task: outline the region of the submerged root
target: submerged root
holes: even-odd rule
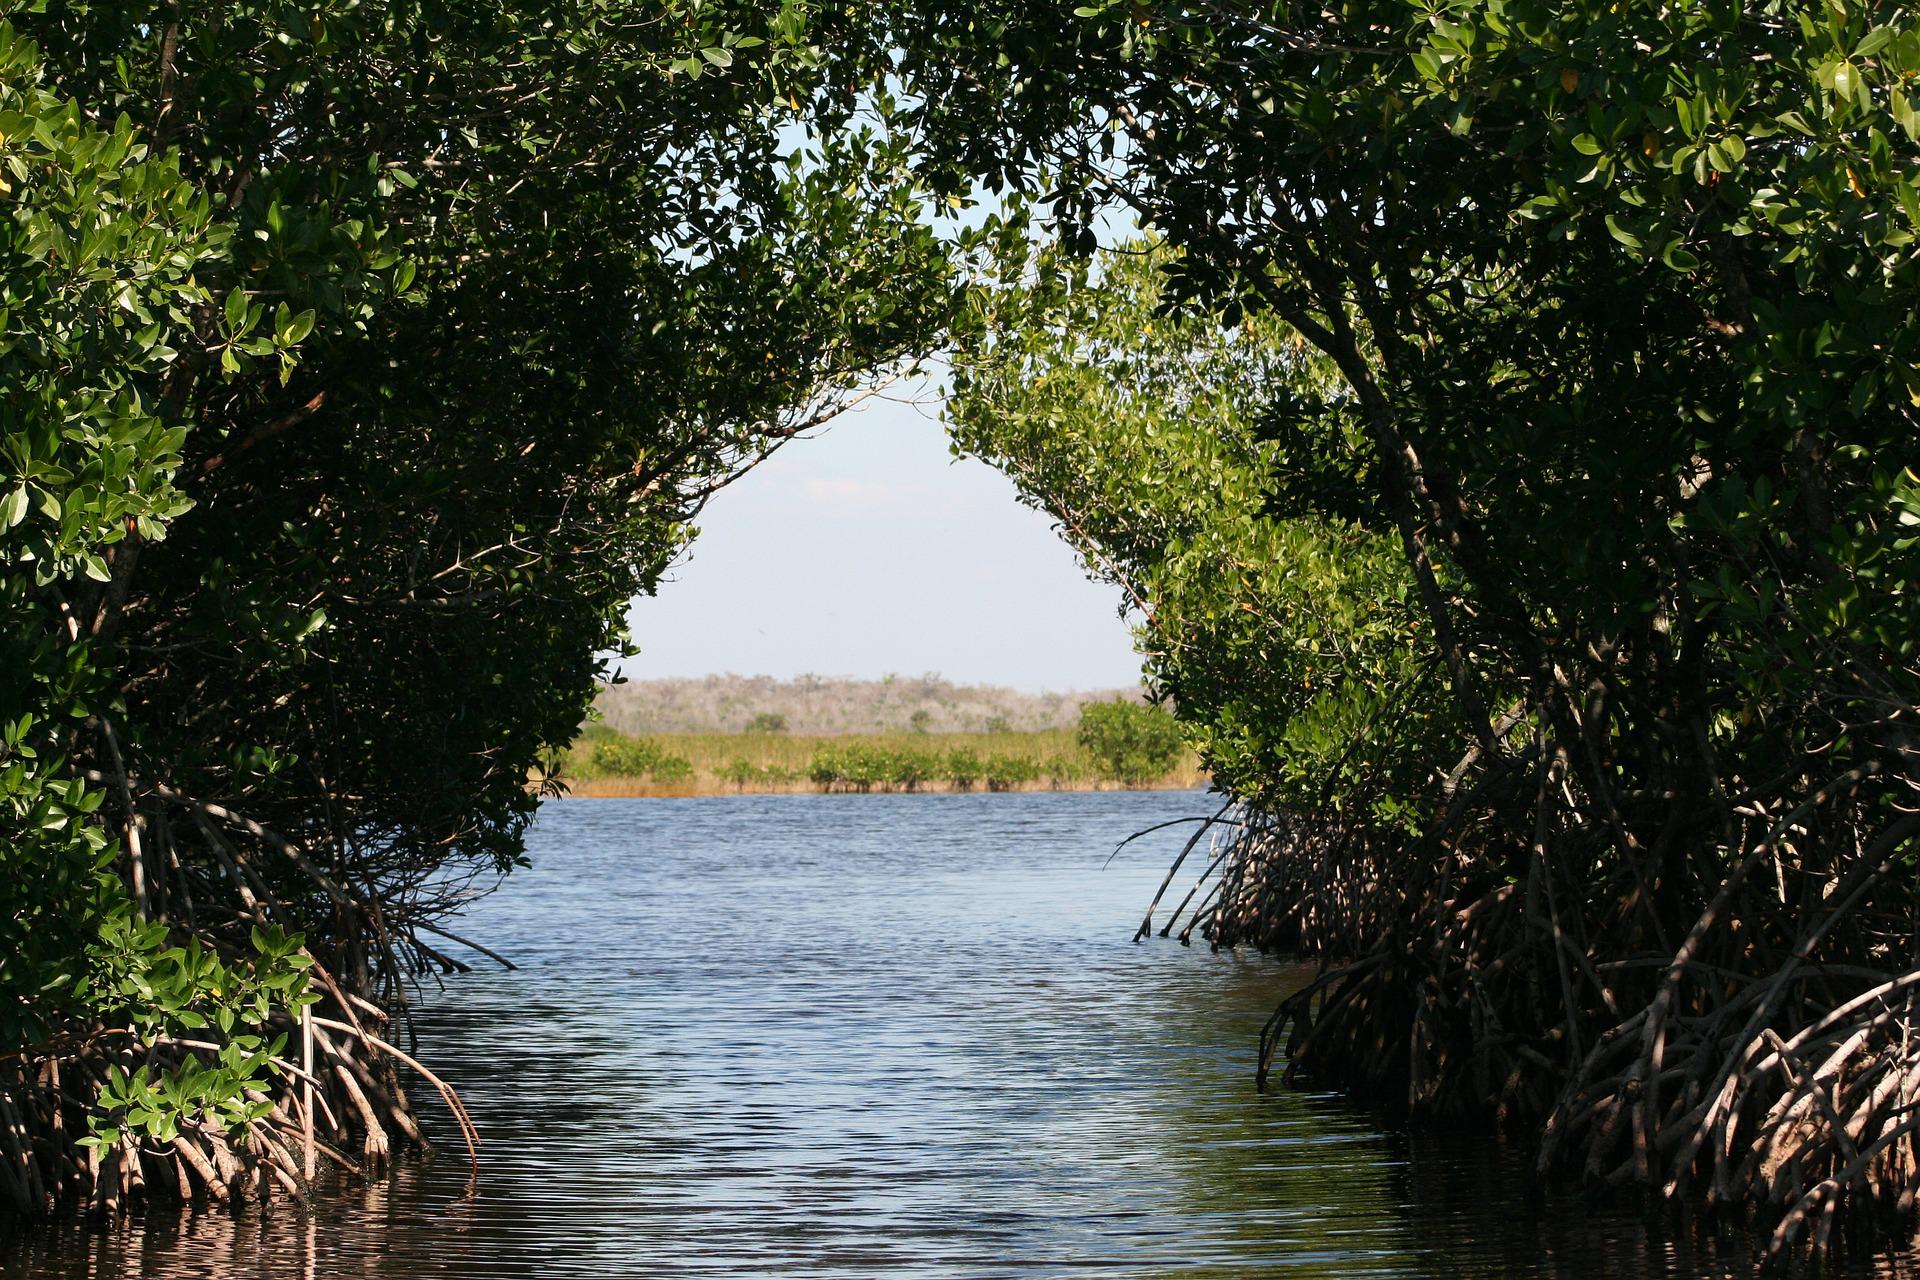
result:
[[[0,1201],[23,1213],[43,1213],[65,1203],[89,1205],[98,1212],[115,1215],[143,1198],[226,1205],[279,1193],[304,1198],[316,1172],[329,1167],[354,1177],[380,1169],[393,1148],[382,1117],[398,1126],[410,1142],[425,1143],[400,1085],[399,1067],[424,1071],[410,1056],[346,1021],[315,1015],[326,1033],[314,1035],[311,1071],[281,1060],[269,1089],[248,1094],[265,1113],[231,1132],[208,1118],[189,1119],[171,1139],[133,1138],[102,1154],[83,1144],[110,1069],[143,1064],[164,1070],[192,1057],[210,1061],[219,1051],[213,1042],[166,1041],[146,1048],[109,1039],[60,1052],[0,1062]],[[471,1154],[478,1136],[453,1090],[435,1077],[428,1078],[448,1103]],[[345,1154],[357,1148],[365,1160]]]
[[[274,926],[303,935],[311,1006],[275,1011],[265,1025],[234,1028],[280,1048],[262,1078],[221,1115],[190,1112],[158,1126],[106,1107],[112,1080],[144,1068],[148,1079],[215,1066],[231,1049],[212,1029],[140,1038],[123,1026],[66,1027],[57,1042],[0,1056],[0,1206],[31,1214],[69,1203],[113,1216],[145,1197],[232,1206],[251,1197],[304,1196],[324,1169],[356,1176],[382,1170],[400,1144],[426,1142],[401,1083],[405,1072],[417,1073],[444,1099],[477,1170],[478,1134],[453,1088],[399,1046],[388,1008],[404,1009],[406,985],[426,973],[464,967],[419,940],[416,932],[461,900],[459,890],[408,884],[381,892],[335,880],[291,840],[230,809],[121,775],[122,802],[149,804],[145,921],[164,928],[169,946],[195,946],[233,967],[251,964],[256,929]],[[101,1119],[125,1135],[105,1151],[87,1142]]]
[[[1818,842],[1802,837],[1816,810],[1836,805],[1839,791],[1755,821],[1746,853],[1710,881],[1612,858],[1576,823],[1557,818],[1529,848],[1475,848],[1466,829],[1415,843],[1339,832],[1255,812],[1242,814],[1185,929],[1199,928],[1218,947],[1242,942],[1321,958],[1321,976],[1278,1007],[1262,1035],[1259,1075],[1263,1085],[1285,1049],[1285,1080],[1338,1089],[1416,1122],[1524,1124],[1539,1135],[1538,1168],[1603,1187],[1635,1188],[1665,1204],[1737,1214],[1767,1231],[1771,1255],[1830,1248],[1847,1225],[1912,1227],[1920,1213],[1920,912],[1894,874],[1920,823],[1897,820],[1873,837]],[[1489,808],[1516,801],[1518,786],[1477,798]]]

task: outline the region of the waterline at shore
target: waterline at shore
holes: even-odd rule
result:
[[[850,794],[974,794],[991,792],[1024,793],[1046,792],[1079,793],[1131,791],[1204,790],[1210,781],[1204,770],[1185,770],[1148,784],[1134,786],[1110,780],[1082,780],[1054,783],[1045,780],[1000,786],[975,785],[963,787],[944,780],[930,780],[909,788],[882,782],[863,789],[838,783],[826,788],[810,782],[752,782],[738,785],[713,778],[700,778],[679,782],[660,782],[644,777],[615,777],[567,781],[563,798],[683,798],[749,795]]]

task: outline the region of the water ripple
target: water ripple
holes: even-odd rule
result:
[[[287,1207],[237,1218],[158,1211],[108,1231],[74,1220],[0,1237],[0,1274],[10,1277],[692,1276],[885,1277],[1612,1275],[1738,1275],[1746,1242],[1662,1241],[1639,1219],[1565,1202],[1527,1208],[1528,1182],[1497,1144],[1410,1142],[1323,1098],[1251,1088],[1257,1027],[1301,972],[1267,959],[1129,940],[1182,831],[1139,842],[1102,869],[1117,840],[1149,824],[1209,810],[1200,794],[1106,794],[590,800],[548,806],[532,838],[533,865],[456,928],[512,955],[520,970],[474,972],[422,993],[415,1018],[421,1053],[460,1089],[484,1137],[479,1195],[465,1199],[465,1158],[408,1161],[389,1179],[323,1199],[310,1214]]]

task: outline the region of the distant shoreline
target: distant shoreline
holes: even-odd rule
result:
[[[1124,758],[1092,750],[1071,730],[969,734],[804,735],[776,732],[741,734],[658,734],[630,738],[595,725],[555,765],[553,774],[577,797],[662,797],[749,794],[896,794],[968,792],[1098,791],[1207,786],[1211,780],[1197,755],[1174,740],[1149,753],[1122,745]]]
[[[810,782],[730,784],[701,780],[676,783],[658,783],[643,777],[600,778],[566,782],[567,790],[555,798],[573,800],[642,798],[669,799],[756,795],[848,795],[871,796],[1044,793],[1076,793],[1205,789],[1211,782],[1210,776],[1181,774],[1135,786],[1103,779],[1055,784],[1043,781],[991,788],[983,786],[959,787],[944,781],[924,782],[910,789],[895,785],[876,785],[865,790],[840,785],[827,789]]]

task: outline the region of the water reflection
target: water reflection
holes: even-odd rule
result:
[[[1127,941],[1169,850],[1144,840],[1104,871],[1100,861],[1123,834],[1204,806],[1203,797],[1168,793],[573,802],[549,807],[534,838],[535,868],[475,910],[467,928],[520,962],[520,972],[476,972],[423,995],[416,1021],[422,1052],[461,1089],[485,1138],[479,1194],[467,1199],[465,1154],[445,1122],[446,1159],[409,1162],[384,1182],[242,1219],[159,1212],[107,1231],[74,1221],[0,1238],[5,1277],[504,1276],[1142,1276],[1713,1275],[1751,1270],[1746,1240],[1666,1242],[1637,1215],[1589,1209],[1576,1199],[1532,1203],[1524,1166],[1490,1143],[1397,1138],[1329,1099],[1251,1088],[1257,1026],[1301,974],[1271,960]],[[1902,1275],[1887,1258],[1854,1270]]]

